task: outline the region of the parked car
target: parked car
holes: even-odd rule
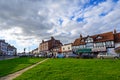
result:
[[[106,54],[101,53],[97,55],[97,58],[104,59],[105,58],[109,58],[118,59],[119,57],[119,55],[117,54],[110,54],[106,53]]]
[[[74,53],[70,54],[67,54],[66,57],[69,58],[76,58],[80,57],[76,54],[72,54]]]
[[[34,57],[38,57],[40,55],[36,54],[35,53]]]
[[[60,53],[59,53],[55,56],[58,58],[64,58],[66,56],[64,54]]]
[[[21,57],[28,57],[28,54],[22,53],[17,56]]]
[[[94,58],[94,55],[90,53],[84,53],[81,55],[81,58],[89,59],[90,57],[91,59]]]

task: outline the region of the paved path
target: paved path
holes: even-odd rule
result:
[[[35,64],[24,69],[14,73],[8,75],[0,78],[0,80],[12,80],[17,77],[19,76],[26,71],[36,66],[41,63],[42,63],[47,60],[49,60],[47,59],[49,58],[45,59]]]

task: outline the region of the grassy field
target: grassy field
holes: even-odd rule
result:
[[[27,58],[17,58],[6,60],[4,60],[0,61],[0,77],[3,76],[5,76],[6,75],[17,71],[27,67],[38,62],[39,61],[43,60],[44,59],[36,58],[29,58],[25,57]]]
[[[49,60],[39,65],[24,73],[20,76],[15,79],[16,80],[120,80],[120,60],[108,59],[104,60],[92,59],[49,59]]]

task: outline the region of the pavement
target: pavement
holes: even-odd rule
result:
[[[19,56],[0,56],[0,60],[4,60],[8,59],[17,58]]]
[[[42,63],[46,61],[47,60],[49,60],[47,59],[49,58],[45,59],[33,65],[19,71],[8,75],[0,78],[0,80],[12,80],[19,76],[26,71]]]

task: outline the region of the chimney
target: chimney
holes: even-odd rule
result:
[[[44,43],[44,40],[42,40],[42,43]]]
[[[82,40],[82,35],[80,33],[80,37]]]
[[[117,32],[115,28],[113,33],[116,34]]]
[[[54,38],[55,37],[51,36],[51,40],[54,40]]]

